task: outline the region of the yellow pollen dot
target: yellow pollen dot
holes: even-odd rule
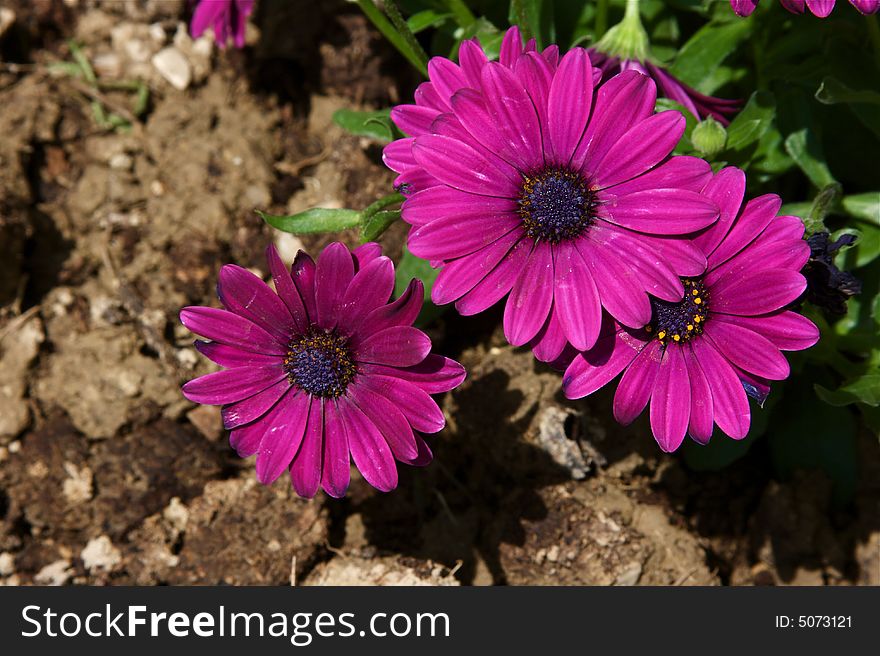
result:
[[[694,289],[693,291],[692,289],[692,293],[694,296],[698,296],[699,292],[698,290]]]
[[[664,339],[666,335],[666,332],[664,331],[660,331],[657,336],[658,336],[659,339]]]
[[[676,333],[673,337],[674,341],[678,342],[681,340],[681,336],[677,334]]]
[[[702,321],[702,317],[700,315],[696,315],[693,319],[695,323],[699,323]]]
[[[698,297],[694,299],[694,303],[698,305],[699,305],[702,303],[702,299]]]
[[[687,331],[692,331],[694,328],[695,327],[691,324],[687,325]]]

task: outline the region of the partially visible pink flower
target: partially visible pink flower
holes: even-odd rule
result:
[[[830,15],[836,4],[836,0],[780,0],[781,4],[791,13],[802,14],[807,10],[817,17],[824,18]],[[738,16],[745,17],[751,15],[757,6],[759,0],[730,0],[731,7]],[[850,4],[863,14],[867,15],[877,13],[880,8],[880,0],[849,0]]]
[[[603,53],[591,47],[588,51],[593,66],[601,70],[603,82],[624,70],[635,70],[654,79],[660,95],[675,101],[682,105],[699,120],[712,116],[724,125],[729,124],[730,118],[741,108],[741,101],[718,98],[702,94],[679,80],[665,69],[646,60],[642,62],[631,59],[624,59]]]
[[[396,461],[420,467],[432,461],[431,451],[419,433],[434,433],[444,428],[445,416],[430,395],[454,388],[464,379],[465,371],[458,362],[431,353],[430,337],[412,326],[423,302],[423,285],[415,279],[397,300],[389,301],[394,285],[394,266],[373,242],[351,252],[339,242],[327,246],[316,263],[301,251],[290,269],[283,265],[273,245],[266,252],[275,290],[244,268],[228,264],[220,270],[217,293],[226,309],[196,306],[182,309],[180,321],[193,332],[212,341],[195,341],[198,351],[225,369],[187,382],[181,390],[186,398],[197,403],[223,406],[221,419],[230,432],[230,444],[243,457],[256,456],[256,474],[261,483],[269,484],[287,471],[297,495],[313,497],[321,486],[332,497],[343,497],[349,484],[351,458],[369,484],[384,492],[395,488],[398,481]]]
[[[650,423],[655,438],[663,451],[676,451],[687,433],[698,443],[707,444],[713,432],[713,423],[734,440],[745,437],[750,427],[749,395],[763,402],[769,392],[770,381],[788,378],[790,366],[781,352],[803,350],[816,343],[820,332],[812,322],[788,308],[805,290],[806,280],[800,272],[810,255],[801,220],[793,216],[776,216],[782,201],[773,193],[750,200],[741,209],[746,179],[741,170],[729,167],[716,174],[703,191],[721,207],[721,218],[693,241],[707,255],[708,267],[704,274],[681,279],[686,291],[682,301],[652,300],[652,319],[645,328],[633,329],[606,318],[600,338],[594,348],[577,356],[563,375],[563,390],[568,398],[580,398],[591,394],[623,373],[614,398],[613,413],[618,422],[629,425],[650,402]]]
[[[212,27],[218,47],[224,48],[231,37],[236,48],[244,48],[247,19],[253,10],[254,0],[200,0],[193,14],[190,29],[192,38],[199,38],[208,27]]]

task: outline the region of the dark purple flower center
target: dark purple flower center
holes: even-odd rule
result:
[[[342,395],[358,371],[347,345],[348,339],[312,326],[307,333],[292,340],[289,345],[289,351],[283,363],[291,384],[314,396],[335,398]]]
[[[651,297],[652,318],[645,330],[650,333],[654,333],[663,344],[670,342],[682,343],[701,333],[708,317],[708,306],[709,296],[705,287],[700,280],[683,278],[684,298],[677,302],[670,302]]]
[[[520,197],[518,202],[520,215],[527,235],[532,238],[549,242],[555,244],[579,237],[593,221],[596,201],[595,196],[580,173],[563,168],[548,168],[531,175],[524,176]]]

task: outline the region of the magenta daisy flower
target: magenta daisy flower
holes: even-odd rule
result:
[[[834,9],[837,0],[780,0],[781,4],[790,12],[802,15],[807,10],[814,15],[821,18],[827,17]],[[752,14],[757,6],[759,0],[730,0],[731,6],[736,14],[742,17],[746,17]],[[863,14],[867,15],[877,13],[880,9],[880,0],[849,0],[850,4]]]
[[[256,477],[267,485],[288,469],[296,493],[312,498],[320,485],[330,496],[343,497],[350,482],[350,457],[369,483],[383,492],[396,488],[398,477],[395,460],[420,467],[430,462],[432,453],[418,432],[433,433],[445,427],[444,415],[429,395],[453,389],[466,375],[459,363],[431,353],[431,340],[412,325],[424,301],[422,284],[415,279],[397,300],[389,302],[394,285],[394,266],[375,243],[363,245],[351,253],[341,243],[333,243],[323,251],[316,265],[307,254],[299,253],[290,272],[283,264],[273,246],[266,253],[276,292],[251,272],[234,264],[222,267],[217,293],[226,309],[186,307],[179,318],[189,330],[210,340],[194,343],[201,353],[226,369],[193,380],[182,386],[185,397],[199,404],[223,405],[222,416],[232,446],[242,458],[256,454]]]
[[[220,48],[224,48],[231,37],[236,48],[244,48],[247,19],[253,10],[254,0],[200,0],[194,12],[191,23],[190,30],[192,38],[199,38],[209,27],[213,29],[215,40]]]
[[[647,327],[636,330],[607,319],[595,348],[576,357],[564,374],[563,388],[568,399],[586,397],[624,372],[615,394],[613,408],[615,418],[624,425],[633,421],[650,401],[650,422],[655,439],[665,452],[677,450],[687,432],[698,443],[708,443],[715,424],[730,437],[741,440],[749,431],[750,415],[747,393],[763,402],[769,392],[770,381],[786,379],[790,367],[781,352],[808,348],[818,341],[818,330],[812,322],[787,308],[805,290],[806,282],[800,271],[810,255],[809,245],[803,240],[804,225],[796,216],[775,216],[781,204],[779,197],[771,194],[752,199],[740,210],[746,180],[741,170],[729,167],[716,174],[704,191],[722,208],[719,221],[696,238],[695,243],[707,254],[708,266],[705,274],[681,279],[686,291],[683,299],[675,302],[652,298],[652,317]]]
[[[464,41],[459,52],[460,65],[436,56],[429,63],[430,80],[416,90],[415,104],[394,107],[391,118],[410,137],[391,143],[384,151],[385,164],[400,174],[395,184],[409,196],[402,205],[402,217],[413,226],[407,241],[411,251],[441,269],[431,292],[435,304],[454,303],[464,316],[481,312],[508,295],[504,315],[504,334],[513,345],[530,344],[539,360],[555,361],[569,343],[582,351],[592,346],[598,337],[604,307],[625,326],[642,327],[651,319],[648,292],[669,301],[681,300],[684,290],[679,276],[698,275],[705,267],[705,256],[682,237],[714,222],[719,211],[715,203],[698,192],[712,175],[708,163],[693,157],[668,157],[683,133],[686,121],[678,111],[655,113],[656,87],[651,79],[635,71],[625,71],[594,90],[600,72],[592,67],[586,50],[576,47],[560,59],[555,45],[538,54],[532,40],[524,48],[517,28],[512,28],[504,38],[499,62],[489,62],[476,41]]]
[[[603,53],[591,47],[588,51],[593,65],[602,71],[602,80],[606,80],[625,70],[635,70],[649,76],[656,82],[660,95],[675,101],[682,105],[699,120],[712,116],[724,125],[728,125],[731,117],[736,114],[741,106],[741,101],[725,99],[702,94],[679,80],[665,69],[646,60],[642,62],[632,59],[624,59]]]

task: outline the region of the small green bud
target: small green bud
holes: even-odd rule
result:
[[[727,137],[727,133],[724,127],[716,120],[710,116],[696,125],[691,134],[691,140],[695,148],[703,155],[707,157],[711,157],[717,154],[724,148]]]

